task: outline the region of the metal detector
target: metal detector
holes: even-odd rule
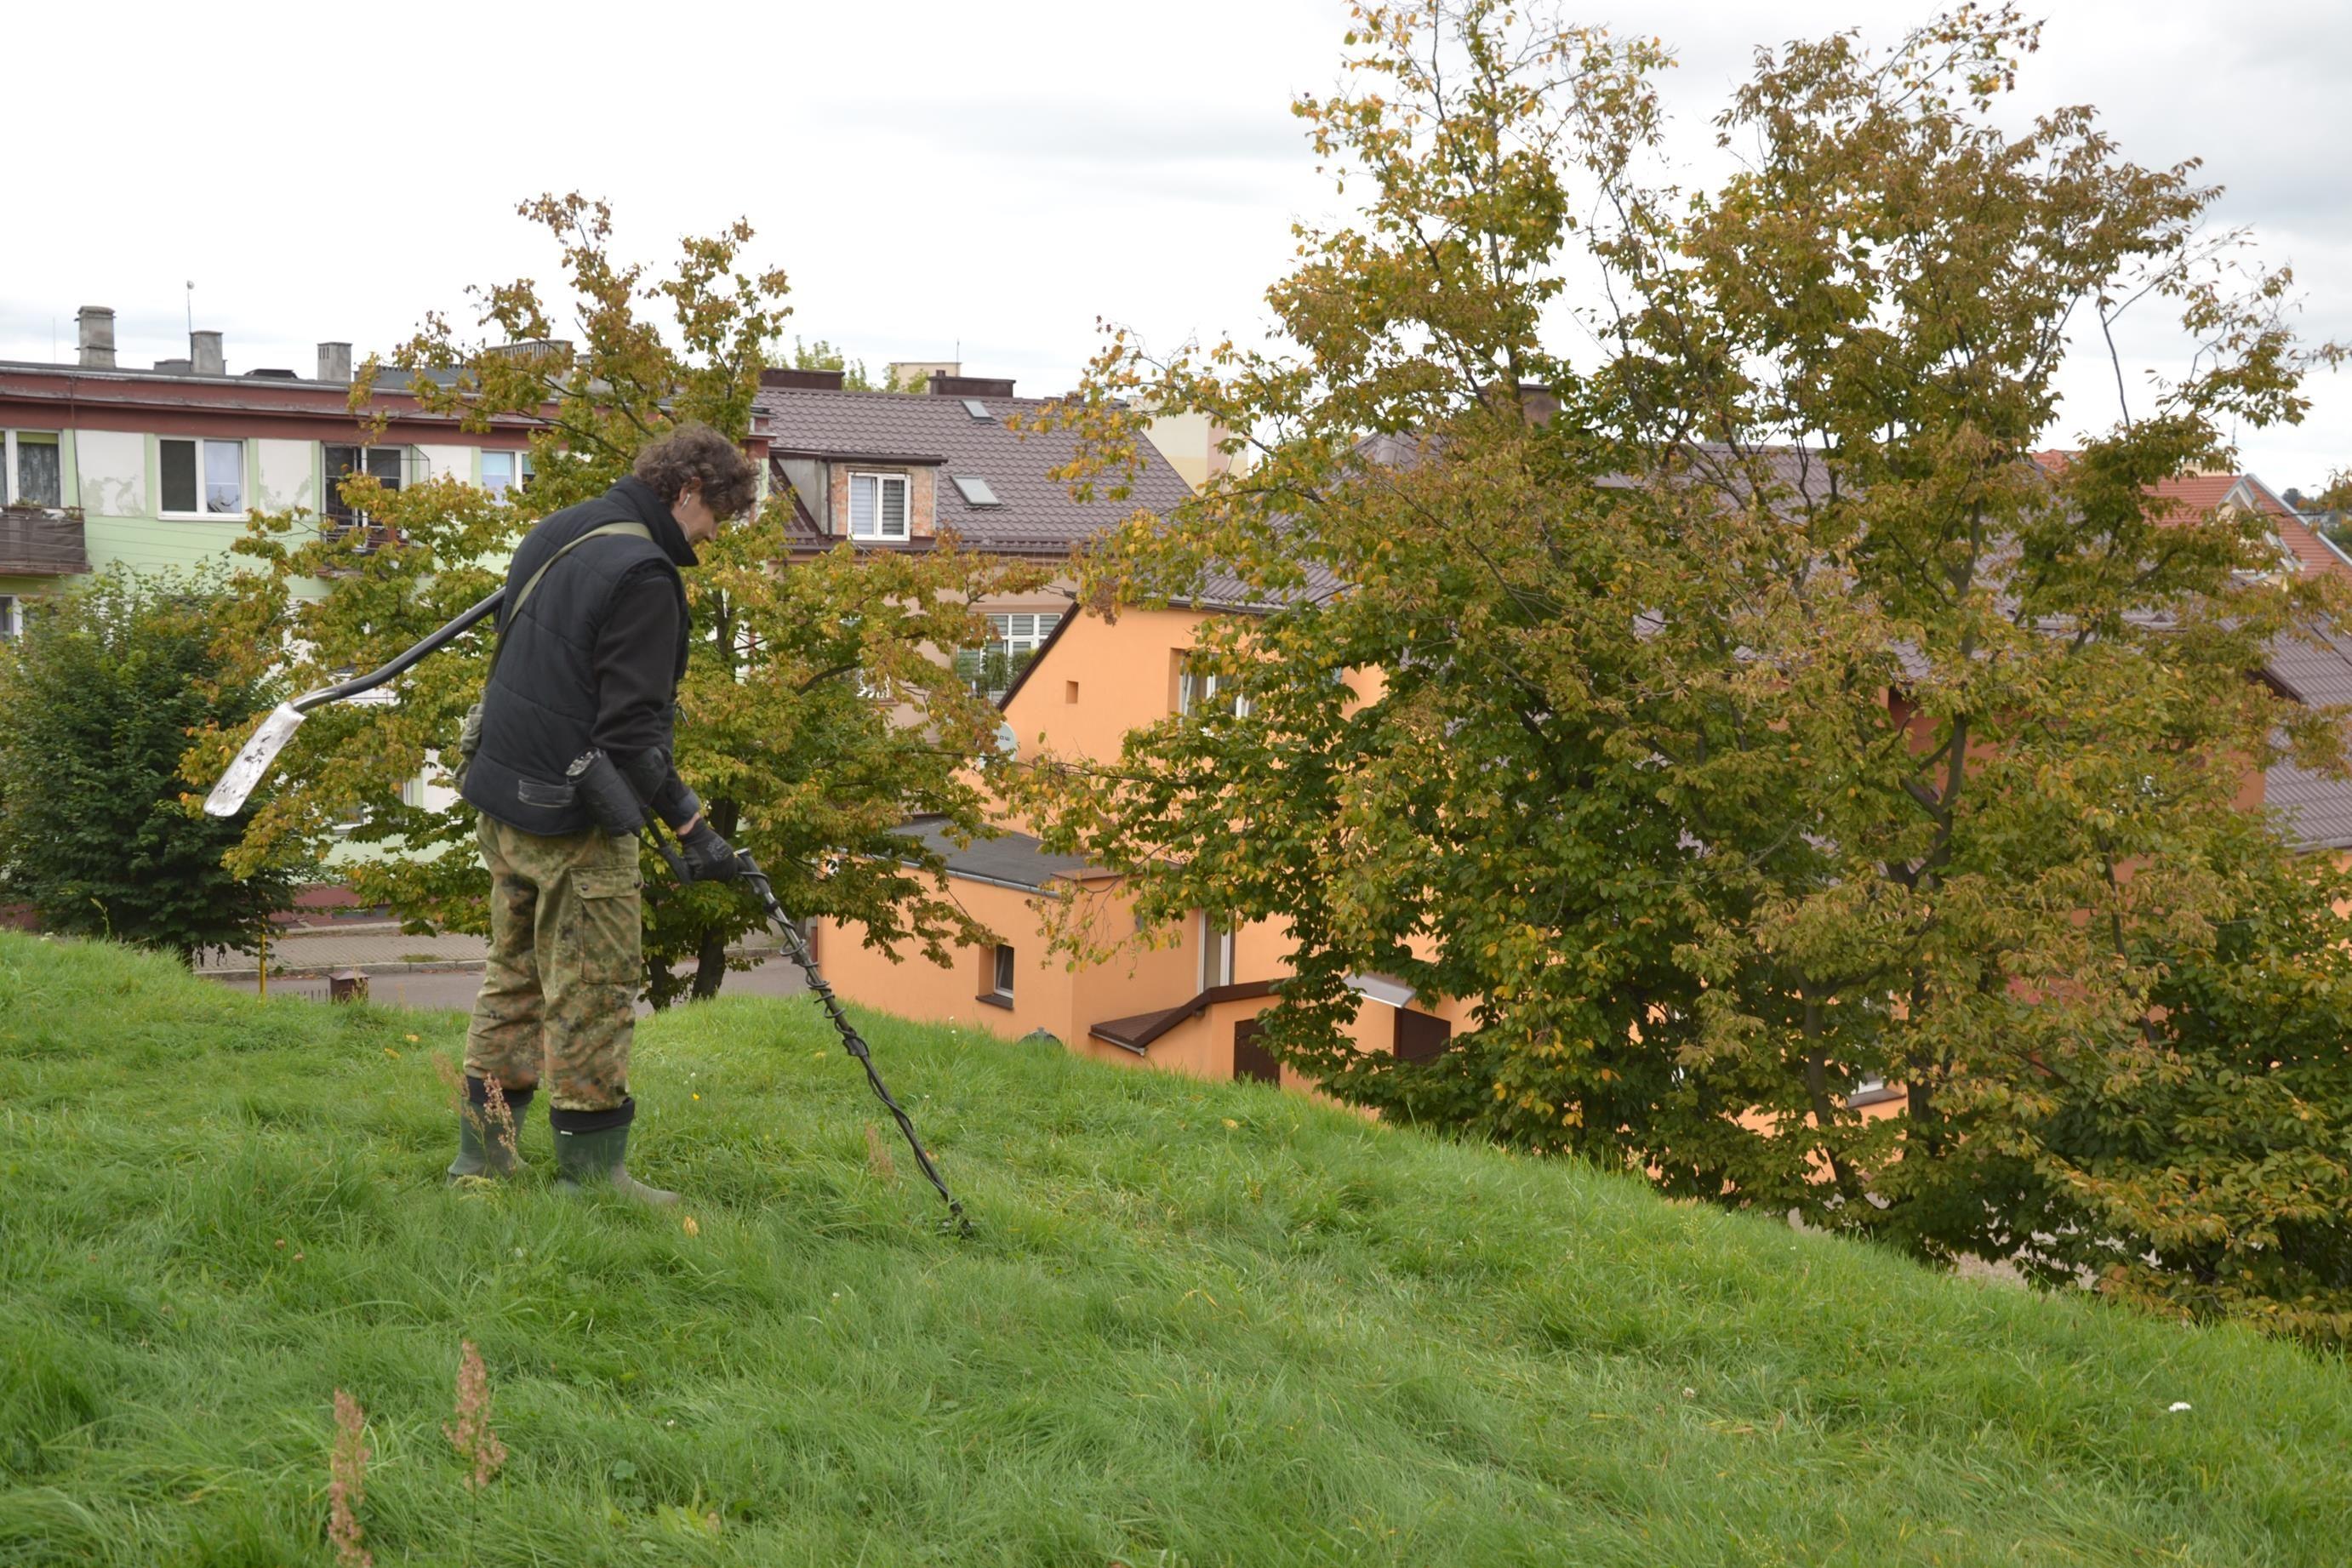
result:
[[[735,853],[743,869],[741,880],[754,891],[769,920],[781,936],[787,956],[802,969],[810,990],[818,998],[843,1040],[845,1051],[859,1062],[872,1088],[901,1130],[922,1173],[947,1206],[950,1214],[940,1223],[941,1232],[969,1237],[974,1228],[962,1206],[945,1185],[910,1118],[887,1088],[874,1064],[868,1046],[847,1016],[833,988],[824,977],[799,931],[777,900],[769,879],[748,851],[738,849]],[[691,880],[680,857],[664,843],[649,821],[639,829],[644,840],[660,855],[682,885]]]
[[[308,693],[277,707],[262,720],[205,800],[204,811],[216,817],[231,817],[240,810],[308,714],[331,703],[346,700],[385,684],[498,611],[506,594],[501,587],[381,667],[330,687]],[[961,1237],[973,1234],[972,1224],[940,1176],[909,1118],[879,1078],[867,1047],[818,968],[802,936],[776,899],[770,881],[747,851],[738,851],[745,882],[757,894],[766,915],[781,935],[787,954],[801,969],[841,1036],[847,1052],[860,1063],[870,1084],[904,1134],[925,1176],[949,1207],[941,1230]],[[682,883],[691,881],[680,858],[663,842],[648,821],[639,831]]]

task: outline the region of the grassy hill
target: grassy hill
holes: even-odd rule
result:
[[[553,1197],[543,1111],[523,1144],[538,1174],[517,1190],[457,1195],[440,1186],[451,1124],[432,1059],[457,1050],[461,1019],[233,995],[115,949],[0,936],[0,1563],[322,1563],[331,1396],[340,1385],[367,1407],[373,1450],[362,1521],[376,1561],[510,1563],[2343,1563],[2352,1552],[2352,1375],[2286,1345],[1935,1276],[1874,1250],[1656,1198],[1634,1182],[1421,1138],[1269,1091],[1105,1069],[1044,1049],[873,1019],[876,1051],[981,1222],[973,1240],[934,1235],[935,1201],[883,1123],[894,1175],[868,1158],[876,1106],[808,1003],[727,999],[654,1022],[638,1038],[641,1171],[688,1194],[683,1218]],[[444,1438],[461,1337],[480,1345],[511,1460],[475,1512]]]

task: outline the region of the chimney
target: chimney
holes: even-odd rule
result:
[[[226,375],[223,335],[218,329],[190,332],[192,374],[217,377]]]
[[[114,313],[110,308],[86,305],[78,311],[79,362],[83,368],[116,368]]]
[[[352,344],[347,341],[329,341],[317,344],[317,381],[349,385],[352,373]]]
[[[947,375],[934,374],[929,378],[929,390],[931,395],[961,398],[1011,398],[1015,395],[1013,380],[954,374]]]
[[[760,373],[760,383],[762,388],[843,392],[845,371],[838,369],[827,370],[778,368],[762,368]]]

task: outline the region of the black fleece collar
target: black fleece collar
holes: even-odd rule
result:
[[[696,553],[674,518],[669,507],[649,486],[631,475],[617,481],[607,494],[649,528],[655,540],[674,564],[683,569],[698,564]]]

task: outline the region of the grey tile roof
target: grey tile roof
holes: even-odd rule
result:
[[[2265,802],[2282,812],[2284,824],[2296,844],[2305,849],[2352,849],[2352,780],[2333,779],[2304,769],[2285,760],[2273,764],[2265,773]]]
[[[2301,637],[2283,636],[2273,641],[2267,652],[2264,674],[2290,696],[2308,706],[2352,705],[2352,639],[2333,629],[2315,629],[2320,641],[2316,644]]]
[[[1011,554],[1062,556],[1139,508],[1165,515],[1192,494],[1186,483],[1146,442],[1127,496],[1114,499],[1101,489],[1087,503],[1072,499],[1066,484],[1050,473],[1076,455],[1076,439],[1069,432],[1015,433],[1004,423],[1010,413],[1034,414],[1047,401],[1031,398],[983,398],[990,418],[974,418],[961,397],[765,387],[754,403],[775,454],[843,457],[885,457],[939,469],[937,519],[940,528],[955,529],[969,547]],[[1001,505],[973,507],[952,480],[960,476],[983,479]]]
[[[2289,831],[2299,845],[2308,849],[2352,849],[2352,780],[2330,779],[2284,759],[2272,765],[2265,772],[2265,803],[2281,810]],[[2271,645],[2263,673],[2292,699],[2310,707],[2352,706],[2352,639],[2331,628],[2319,629],[2317,644],[2299,637],[2283,636]]]
[[[1024,888],[1044,890],[1055,880],[1086,873],[1089,868],[1086,858],[1045,853],[1036,837],[1009,831],[961,848],[948,834],[944,817],[918,815],[898,830],[902,836],[916,839],[945,858],[950,873]]]
[[[1265,612],[1307,601],[1320,602],[1337,596],[1346,586],[1340,576],[1323,566],[1310,563],[1302,566],[1303,580],[1297,588],[1277,598],[1230,573],[1210,571],[1203,576],[1194,592],[1175,601],[1198,610]]]

